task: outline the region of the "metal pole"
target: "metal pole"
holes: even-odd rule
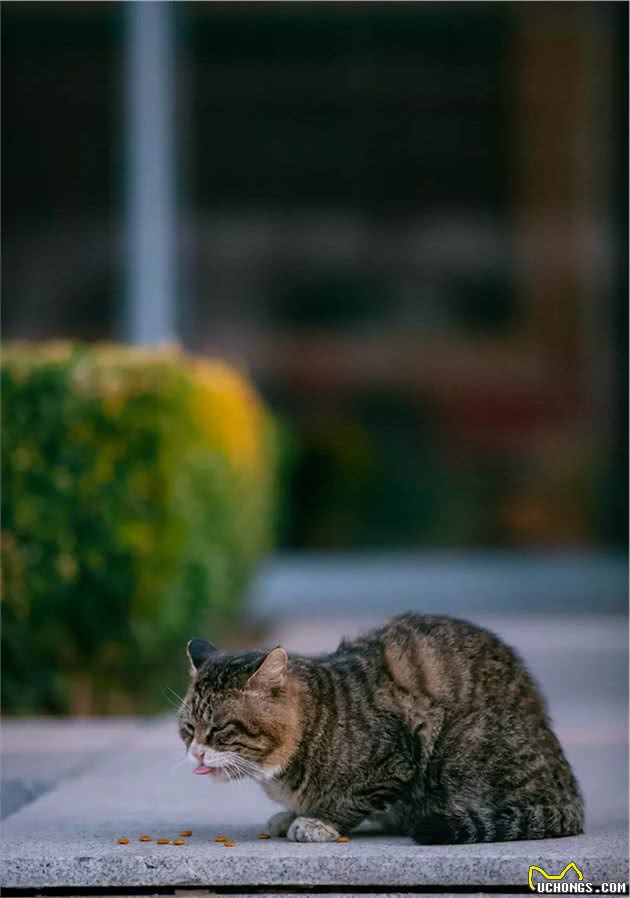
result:
[[[158,0],[136,0],[128,5],[126,89],[128,139],[127,151],[128,230],[126,338],[133,343],[154,344],[176,339],[176,211],[174,165],[174,45],[171,3]]]

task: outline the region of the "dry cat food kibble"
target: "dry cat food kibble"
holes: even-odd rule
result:
[[[262,832],[258,834],[258,839],[264,840],[269,839],[271,838],[270,834]]]
[[[234,841],[226,840],[225,839],[223,843],[225,847],[232,847],[237,843]]]
[[[129,844],[129,839],[127,838],[120,838],[116,841],[120,844],[124,845]]]
[[[226,837],[224,836],[218,836],[214,838],[215,843],[216,842],[224,842],[226,841]]]
[[[157,839],[156,842],[157,844],[162,845],[166,844],[170,844],[170,841],[171,840],[162,838],[163,839]]]
[[[188,837],[192,836],[192,831],[190,830],[184,830],[179,833],[180,836],[184,837]]]
[[[143,836],[139,837],[139,841],[144,842],[148,842],[152,841],[152,838],[150,836],[146,835],[141,835]]]
[[[345,836],[340,836],[337,840],[337,842],[344,843],[348,842],[350,841],[349,837]]]

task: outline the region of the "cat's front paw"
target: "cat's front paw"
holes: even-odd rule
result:
[[[327,842],[336,841],[339,837],[339,832],[332,826],[318,819],[300,816],[295,818],[288,829],[287,838],[292,841],[301,842]]]
[[[295,812],[287,811],[282,811],[275,814],[268,820],[267,827],[270,834],[274,837],[283,837],[287,836],[288,831],[296,816]]]

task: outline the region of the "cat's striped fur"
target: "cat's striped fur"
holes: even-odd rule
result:
[[[286,655],[283,650],[224,653],[199,640],[192,641],[193,679],[180,713],[180,732],[185,742],[218,766],[228,757],[235,772],[257,777],[270,796],[290,809],[271,820],[273,831],[301,841],[323,841],[348,832],[365,819],[377,819],[390,831],[409,834],[422,843],[453,843],[555,837],[583,832],[583,805],[578,785],[550,724],[541,695],[517,654],[490,632],[456,619],[408,614],[354,641],[343,641],[334,653],[316,658]]]

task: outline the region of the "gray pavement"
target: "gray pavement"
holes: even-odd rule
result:
[[[7,722],[3,731],[4,768],[17,780],[47,776],[52,787],[3,821],[0,883],[6,888],[71,888],[77,892],[97,886],[121,889],[147,887],[288,889],[292,886],[366,888],[393,893],[404,887],[525,887],[530,863],[557,874],[572,860],[583,869],[585,881],[628,880],[627,630],[622,618],[573,619],[495,619],[492,626],[520,649],[543,684],[560,735],[583,786],[587,802],[587,834],[568,839],[466,846],[417,847],[407,839],[358,832],[347,844],[299,845],[280,839],[261,841],[255,837],[276,808],[253,782],[221,785],[193,776],[183,754],[171,716],[151,721],[116,721],[81,723]],[[297,621],[270,634],[270,642],[282,641],[289,649],[317,651],[335,643],[340,631],[350,633],[371,623],[370,619],[339,619]],[[139,835],[173,838],[185,828],[194,831],[184,846],[137,842]],[[231,837],[238,843],[231,849],[213,841],[216,834]],[[125,835],[131,844],[120,847],[115,840]]]
[[[348,844],[300,845],[281,840],[259,841],[256,836],[275,807],[254,783],[218,785],[193,776],[187,763],[178,765],[173,722],[167,719],[139,736],[132,749],[117,751],[94,767],[41,797],[4,822],[2,884],[6,887],[60,887],[85,888],[106,884],[112,887],[164,886],[339,885],[383,886],[436,885],[524,885],[530,863],[558,873],[571,859],[585,870],[585,876],[592,881],[627,878],[626,841],[622,815],[608,821],[596,816],[586,837],[494,845],[420,847],[403,838],[357,835]],[[174,839],[183,828],[194,831],[185,846],[143,844],[136,841],[141,834]],[[221,834],[237,841],[235,848],[226,848],[212,839]],[[119,846],[115,839],[124,836],[132,839],[129,845]],[[589,759],[585,759],[581,775],[589,771]]]
[[[135,719],[118,718],[102,720],[22,720],[4,724],[0,741],[0,820],[9,816],[68,777],[75,776],[109,752],[132,741],[136,732],[147,726],[149,722]],[[45,754],[45,764],[36,761]]]

